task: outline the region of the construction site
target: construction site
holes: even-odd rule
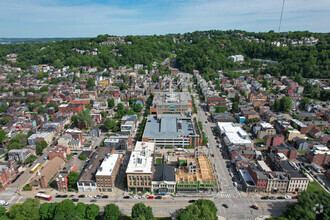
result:
[[[199,190],[202,190],[215,188],[216,181],[213,174],[213,170],[208,157],[197,152],[195,152],[195,157],[192,157],[179,160],[179,166],[176,170],[175,174],[177,186],[177,191],[180,192],[195,192]]]

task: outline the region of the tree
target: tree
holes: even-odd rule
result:
[[[30,155],[27,159],[26,157],[25,163],[27,163],[25,164],[32,163],[38,158],[34,155]]]
[[[87,159],[87,155],[85,154],[83,154],[78,157],[80,160],[86,160]]]
[[[214,220],[218,219],[217,216],[217,209],[215,205],[212,201],[200,199],[201,200],[197,200],[194,204],[188,206],[184,209],[182,209],[178,210],[178,215],[176,219],[179,220],[198,219],[207,219]]]
[[[47,92],[48,91],[48,87],[47,86],[43,86],[38,90],[41,92]]]
[[[9,215],[11,218],[23,220],[38,220],[39,218],[39,213],[40,201],[37,199],[28,198],[24,203],[20,205],[16,204],[9,208]]]
[[[58,69],[65,67],[64,66],[64,65],[61,61],[60,59],[56,59],[54,63],[54,67]]]
[[[263,80],[262,85],[265,89],[266,88],[267,91],[269,87],[269,81],[267,80]]]
[[[232,113],[237,113],[238,111],[238,107],[239,103],[238,102],[234,102],[232,106]]]
[[[104,128],[107,132],[108,131],[112,129],[116,126],[116,121],[114,120],[110,120],[112,119],[107,118],[104,123]]]
[[[144,68],[140,68],[138,71],[138,74],[144,75],[145,73],[146,72],[142,69]]]
[[[89,91],[90,91],[94,88],[95,84],[95,80],[93,78],[89,78],[87,81],[87,86],[86,86]]]
[[[103,219],[106,220],[116,220],[120,219],[121,213],[118,206],[114,204],[109,204],[105,206],[104,210]]]
[[[25,133],[21,133],[15,136],[15,137],[11,139],[8,147],[8,150],[15,149],[19,149],[23,148],[27,146],[27,135],[23,134]]]
[[[87,109],[85,110],[80,111],[77,115],[77,119],[74,118],[74,120],[78,120],[77,121],[82,123],[87,126],[90,126],[92,123],[91,114],[90,116],[90,111]]]
[[[58,204],[56,208],[56,212],[55,219],[61,217],[67,218],[67,217],[71,215],[72,211],[73,213],[75,209],[75,205],[73,201],[69,199],[64,199],[66,200],[63,200]]]
[[[79,172],[72,171],[68,174],[67,179],[68,177],[68,188],[71,189],[75,189],[77,188],[76,184],[80,174]]]
[[[152,208],[149,206],[147,206],[143,203],[137,203],[132,207],[132,211],[131,215],[133,219],[135,219],[139,217],[145,217],[145,219],[154,219],[153,213],[152,212]]]
[[[96,217],[97,216],[99,215],[99,206],[98,206],[94,204],[91,204],[87,206],[86,211],[86,219],[90,220],[94,220]]]
[[[143,107],[139,104],[135,104],[133,107],[133,110],[136,112],[141,112],[142,108]]]
[[[84,203],[81,202],[77,203],[77,204],[75,208],[75,210],[78,214],[79,212],[79,216],[81,219],[85,219],[86,215],[86,213],[87,205]]]
[[[152,80],[153,82],[157,82],[159,77],[157,74],[152,74]]]
[[[46,113],[46,111],[45,107],[41,106],[38,108],[38,114],[42,114]]]
[[[0,131],[0,141],[2,148],[3,146],[3,144],[6,140],[7,142],[8,137],[6,131],[2,129]]]
[[[108,105],[109,108],[113,108],[115,105],[115,101],[112,97],[111,99],[109,98],[107,99]]]
[[[281,106],[281,110],[287,112],[291,111],[292,109],[292,101],[291,97],[287,96],[285,96],[281,98],[280,102]]]
[[[46,141],[40,141],[36,143],[36,152],[37,154],[41,154],[43,151],[48,145]]]
[[[0,209],[0,217],[6,214],[7,211],[6,208],[5,208],[1,206]]]

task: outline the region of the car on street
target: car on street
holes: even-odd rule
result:
[[[292,197],[290,196],[285,196],[285,199],[292,199]]]
[[[70,195],[69,198],[74,198],[74,195]]]
[[[103,195],[102,198],[107,199],[108,197],[108,195]]]
[[[70,199],[74,202],[78,202],[80,200],[76,198],[72,198],[74,199]]]
[[[162,199],[162,196],[156,196],[155,199]]]
[[[130,199],[130,196],[124,196],[123,199]]]
[[[223,207],[228,208],[230,207],[226,204],[222,204]]]
[[[279,200],[282,200],[286,198],[282,196],[280,196],[276,198]]]
[[[81,194],[83,195],[79,195],[78,198],[85,198],[85,195]]]
[[[261,197],[261,200],[268,200],[270,198],[267,196],[263,197]]]
[[[95,199],[90,200],[91,203],[94,203],[98,201]]]
[[[195,203],[197,201],[195,200],[190,200],[187,202],[191,203]]]
[[[259,207],[255,205],[251,205],[250,207],[257,210],[259,209]]]
[[[60,197],[65,198],[69,197],[67,196],[69,195],[63,195]]]
[[[154,199],[154,196],[148,196],[147,199]]]
[[[55,198],[61,198],[61,195],[56,195]]]
[[[268,199],[275,200],[276,200],[276,197],[274,196],[273,196]]]
[[[96,195],[94,198],[98,199],[102,197],[100,195]]]

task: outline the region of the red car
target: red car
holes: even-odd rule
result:
[[[147,199],[154,199],[154,196],[148,196]]]
[[[212,157],[214,157],[214,154],[212,154]]]
[[[251,205],[250,207],[257,210],[259,209],[259,207],[255,205]]]

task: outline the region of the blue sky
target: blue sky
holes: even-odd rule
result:
[[[191,0],[187,1],[181,0],[7,0],[1,0],[0,5],[0,37],[92,37],[100,34],[123,35],[131,34],[136,35],[142,35],[192,32],[198,30],[208,30],[213,29],[224,30],[237,29],[256,32],[273,30],[278,31],[282,0]],[[308,30],[314,32],[330,32],[330,0],[286,0],[282,22],[281,31]]]

